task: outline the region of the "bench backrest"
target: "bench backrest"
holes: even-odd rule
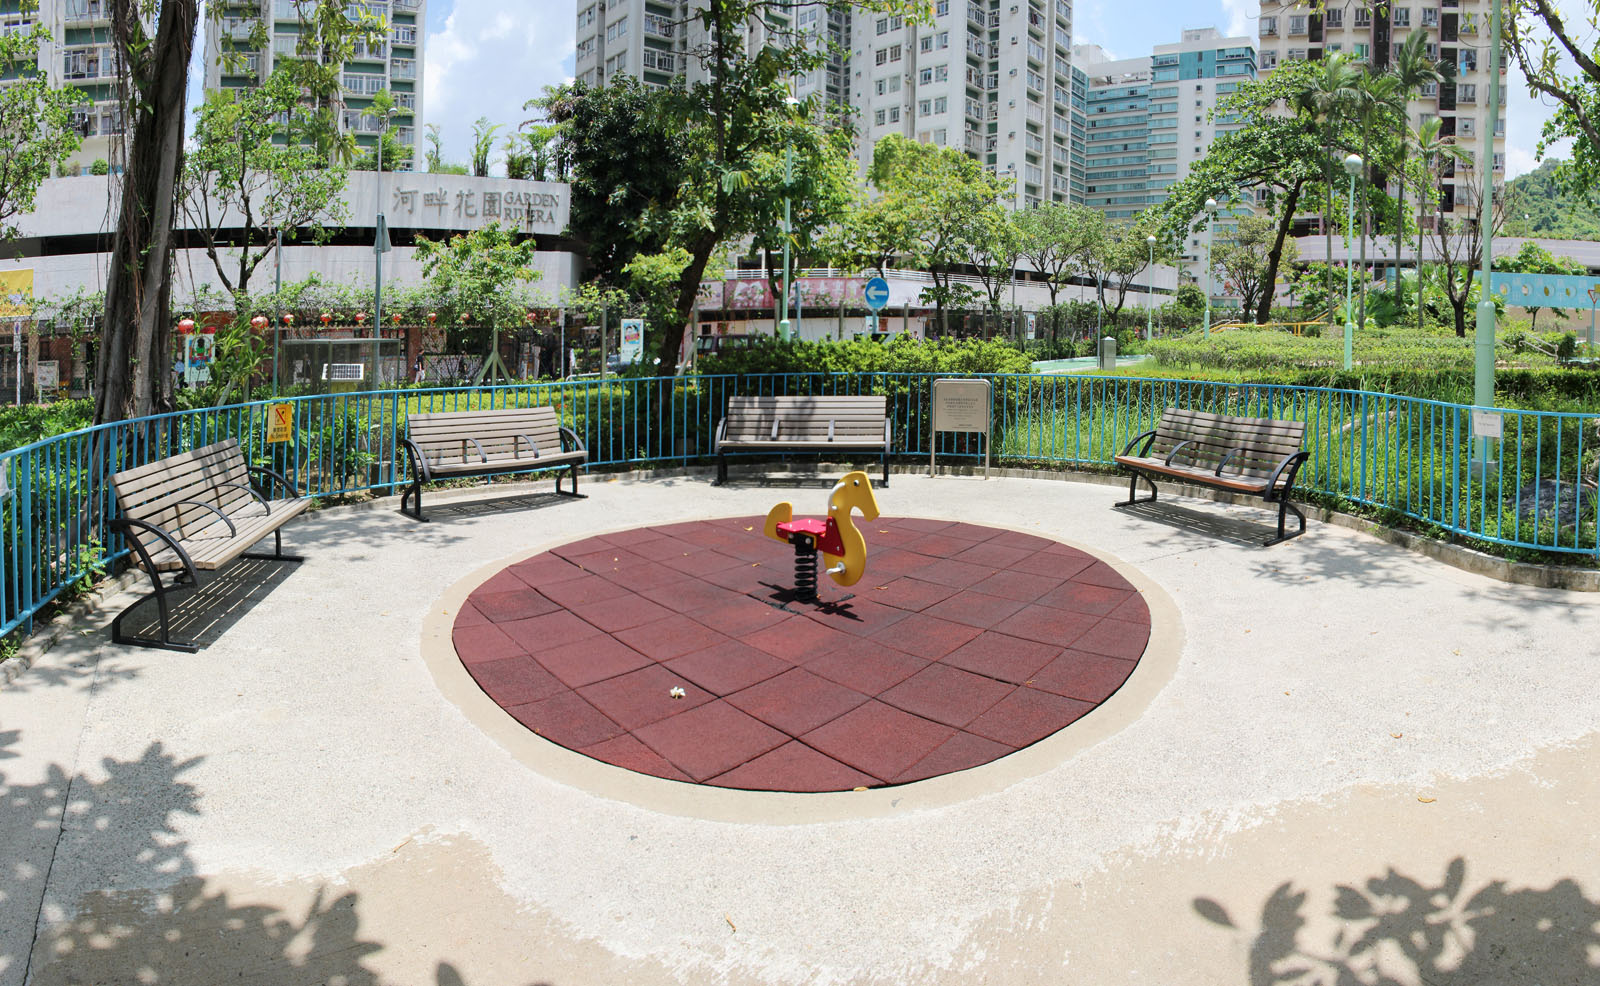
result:
[[[539,455],[548,456],[562,452],[559,418],[552,406],[445,412],[412,413],[407,418],[407,434],[429,462],[482,462],[479,446],[491,463],[512,459],[535,459],[535,448]]]
[[[261,509],[249,490],[250,480],[247,464],[236,439],[229,440],[181,453],[112,475],[111,481],[122,515],[154,524],[176,537],[189,537],[201,532],[227,534],[226,526],[207,506],[226,514],[244,514]],[[133,534],[153,555],[164,547],[156,538],[136,530]],[[206,530],[212,525],[217,525],[217,531]]]
[[[736,396],[729,397],[726,438],[731,441],[862,442],[883,442],[887,405],[886,396],[862,396],[782,397],[760,397]]]
[[[1179,443],[1188,442],[1174,463],[1214,468],[1232,449],[1244,449],[1230,457],[1223,475],[1241,475],[1254,478],[1268,478],[1285,457],[1301,450],[1305,426],[1303,421],[1228,416],[1206,412],[1169,407],[1163,412],[1148,457],[1165,459]]]

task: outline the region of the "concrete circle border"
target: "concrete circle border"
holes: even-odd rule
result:
[[[514,758],[544,776],[595,795],[672,815],[732,823],[805,824],[886,817],[912,810],[941,808],[999,791],[1054,768],[1086,748],[1116,733],[1136,719],[1174,675],[1185,638],[1177,604],[1158,584],[1121,559],[1075,541],[988,521],[985,526],[1043,537],[1077,549],[1108,564],[1142,593],[1150,612],[1150,642],[1131,675],[1115,693],[1072,725],[1019,751],[977,767],[899,786],[847,792],[799,793],[747,791],[679,782],[639,773],[599,761],[540,737],[508,714],[481,690],[459,659],[451,639],[455,618],[472,591],[509,566],[577,540],[635,529],[637,524],[592,531],[579,536],[552,540],[479,567],[435,598],[421,626],[420,653],[441,693],[476,726]],[[927,515],[927,519],[960,522],[959,518]]]

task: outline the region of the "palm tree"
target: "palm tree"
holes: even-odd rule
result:
[[[1393,50],[1389,73],[1398,88],[1402,102],[1406,103],[1427,84],[1443,84],[1454,72],[1450,63],[1430,59],[1426,53],[1427,39],[1425,31],[1413,31],[1403,44]],[[1402,109],[1397,146],[1396,173],[1399,177],[1395,243],[1396,295],[1397,306],[1403,310],[1403,286],[1399,274],[1399,267],[1406,215],[1404,208],[1407,158],[1415,133],[1409,129],[1409,121]],[[1421,257],[1419,248],[1417,263],[1420,304]],[[1438,129],[1436,119],[1432,128],[1435,141]]]
[[[1376,72],[1368,66],[1358,78],[1353,109],[1360,126],[1360,156],[1363,163],[1365,185],[1360,195],[1361,235],[1359,251],[1360,285],[1357,324],[1365,326],[1365,302],[1369,280],[1366,251],[1368,239],[1371,179],[1374,171],[1370,153],[1372,132],[1375,124],[1383,122],[1385,116],[1392,113],[1404,118],[1404,100],[1392,75]]]
[[[1325,281],[1326,297],[1331,301],[1333,294],[1331,252],[1332,246],[1333,205],[1335,184],[1333,167],[1335,138],[1356,99],[1360,73],[1344,54],[1335,54],[1323,58],[1319,65],[1320,70],[1307,87],[1294,94],[1290,101],[1291,109],[1298,115],[1307,118],[1320,133],[1324,149],[1323,166],[1327,211],[1323,219],[1326,263]]]

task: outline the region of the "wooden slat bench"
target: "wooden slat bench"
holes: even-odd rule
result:
[[[121,512],[109,525],[125,535],[139,565],[151,579],[153,592],[118,614],[111,625],[113,641],[194,653],[197,644],[172,639],[167,596],[177,589],[199,589],[201,572],[213,572],[239,557],[299,561],[299,557],[282,554],[281,526],[310,506],[289,480],[269,469],[249,465],[235,438],[169,457],[112,475],[111,482]],[[152,596],[157,600],[161,637],[123,634],[122,621],[134,608]],[[272,555],[251,554],[248,550],[271,533],[276,544]],[[267,500],[251,480],[266,479],[269,495],[281,486],[287,497]],[[167,571],[179,573],[170,584],[162,578]]]
[[[409,414],[406,437],[403,443],[410,459],[412,483],[402,495],[400,512],[424,522],[421,503],[422,483],[440,479],[484,476],[549,468],[569,470],[571,479],[571,492],[562,491],[560,472],[556,478],[556,493],[577,497],[578,467],[587,460],[587,452],[575,433],[561,424],[552,406]],[[409,510],[406,503],[414,497],[415,502]]]
[[[1113,461],[1130,472],[1129,499],[1115,504],[1119,507],[1156,500],[1155,477],[1171,478],[1221,490],[1262,496],[1265,502],[1279,504],[1277,534],[1263,543],[1268,547],[1305,532],[1305,515],[1289,501],[1297,471],[1308,456],[1301,448],[1306,424],[1300,421],[1228,416],[1169,407],[1163,413],[1155,429],[1136,436]],[[1298,532],[1286,533],[1286,513],[1293,512],[1299,520]],[[1138,479],[1144,478],[1151,491],[1147,498],[1136,498]]]
[[[727,453],[731,451],[769,451],[789,453],[873,452],[882,456],[883,485],[888,485],[888,458],[891,448],[892,426],[887,414],[887,397],[881,396],[761,397],[730,396],[726,415],[718,425],[714,448],[718,461],[716,485],[727,482]]]

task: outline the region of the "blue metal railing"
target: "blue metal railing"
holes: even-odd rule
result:
[[[983,455],[978,435],[930,434],[932,374],[791,373],[572,381],[496,387],[409,389],[290,398],[295,425],[291,442],[266,444],[267,401],[183,411],[72,432],[0,454],[7,492],[0,504],[0,634],[16,629],[102,563],[120,561],[126,550],[105,526],[116,507],[106,480],[112,473],[233,436],[251,459],[288,475],[307,496],[330,496],[367,491],[390,493],[408,480],[400,441],[406,416],[413,412],[548,405],[586,442],[592,467],[688,464],[710,456],[715,428],[731,394],[882,394],[888,396],[896,454],[924,461],[936,439],[941,458]],[[1305,421],[1308,460],[1299,477],[1299,487],[1395,514],[1482,542],[1600,559],[1595,532],[1600,523],[1600,436],[1596,414],[1504,410],[1502,439],[1491,442],[1488,472],[1472,469],[1471,407],[1395,395],[1314,388],[1119,377],[993,374],[993,452],[999,461],[1103,467],[1168,406]]]

